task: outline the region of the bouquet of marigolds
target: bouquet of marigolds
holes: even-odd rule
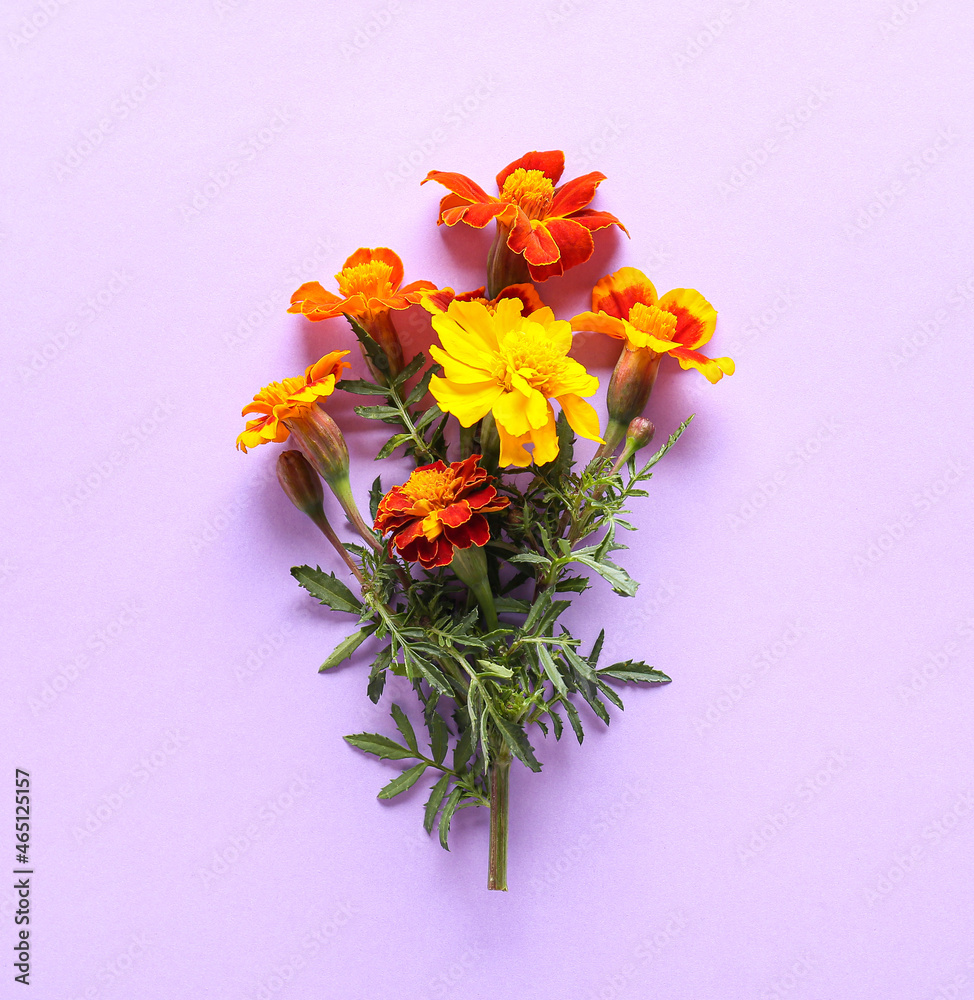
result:
[[[440,202],[438,224],[497,228],[487,259],[486,286],[460,294],[422,280],[403,285],[403,263],[389,248],[357,249],[337,275],[338,295],[311,281],[293,293],[290,310],[316,322],[344,316],[362,349],[370,379],[343,379],[348,349],[331,351],[298,376],[265,386],[242,411],[249,419],[236,444],[242,451],[271,442],[297,445],[278,456],[278,478],[289,499],[321,529],[339,558],[338,573],[304,565],[290,572],[315,599],[352,620],[352,631],[322,663],[322,672],[346,660],[366,641],[374,652],[366,693],[377,704],[389,671],[408,680],[425,733],[421,736],[400,704],[390,705],[397,736],[358,732],[345,740],[366,753],[409,765],[378,793],[388,800],[423,780],[430,783],[423,824],[445,847],[455,811],[477,805],[489,808],[488,889],[506,889],[509,772],[514,758],[534,772],[542,769],[535,749],[541,736],[562,737],[565,719],[580,744],[583,738],[580,702],[608,725],[609,706],[622,707],[618,683],[665,683],[669,677],[638,659],[599,665],[604,633],[585,651],[564,622],[565,613],[598,573],[619,596],[632,597],[638,585],[614,559],[630,501],[643,496],[652,468],[686,428],[687,420],[646,463],[635,461],[655,430],[643,413],[665,356],[715,382],[734,371],[733,361],[699,353],[715,331],[716,311],[698,291],[680,288],[660,296],[644,273],[627,266],[599,280],[591,294],[591,311],[561,320],[542,301],[536,286],[591,258],[594,231],[623,224],[612,214],[588,208],[604,175],[596,171],[559,185],[565,155],[550,151],[528,153],[497,174],[498,195],[491,195],[463,174],[433,171],[426,177],[449,189]],[[360,416],[389,425],[393,433],[375,456],[380,461],[402,452],[417,463],[405,483],[374,479],[366,519],[351,490],[347,444],[326,406],[335,390],[361,395]],[[593,331],[620,340],[621,352],[606,392],[608,419],[603,429],[589,400],[599,392],[599,381],[572,355],[573,331]],[[426,356],[405,357],[393,316],[415,304],[429,312],[437,341]],[[355,541],[340,538],[322,480],[346,517]],[[576,438],[592,442],[588,459],[576,459]],[[352,342],[335,331],[336,346]]]

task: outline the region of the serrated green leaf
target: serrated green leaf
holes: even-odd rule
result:
[[[344,739],[352,745],[365,752],[375,755],[381,759],[407,759],[415,756],[414,752],[396,743],[390,738],[380,734],[368,733],[360,733],[345,736]]]
[[[439,832],[439,840],[441,845],[444,849],[449,851],[448,840],[449,831],[453,816],[459,802],[463,794],[463,789],[459,787],[455,787],[450,793],[443,808],[438,828]]]
[[[606,725],[610,725],[610,717],[604,703],[598,698],[598,689],[595,685],[581,679],[578,684],[578,689],[582,696],[595,713]]]
[[[578,742],[581,746],[584,738],[584,733],[582,723],[577,708],[569,700],[565,699],[563,703],[566,709],[571,726]]]
[[[449,737],[449,730],[446,723],[438,713],[433,713],[430,719],[429,730],[431,739],[430,743],[432,756],[436,764],[442,764],[448,747]]]
[[[588,658],[588,662],[592,667],[596,667],[603,647],[605,636],[605,630],[602,628],[593,646],[593,648]]]
[[[412,435],[408,433],[401,433],[395,435],[388,440],[378,452],[375,459],[376,461],[386,459],[399,447],[411,439]]]
[[[386,405],[359,405],[354,407],[355,413],[367,419],[375,419],[390,423],[401,423],[402,418],[398,409],[394,407]]]
[[[424,761],[403,772],[380,790],[377,797],[381,799],[387,799],[397,796],[411,787],[422,775],[428,766]]]
[[[613,677],[626,682],[667,683],[672,682],[670,677],[641,661],[628,661],[617,663],[599,670],[600,675]]]
[[[531,606],[529,602],[524,600],[505,597],[495,597],[494,601],[496,609],[498,613],[524,613],[528,612]]]
[[[349,636],[341,642],[319,668],[319,672],[324,672],[349,658],[362,643],[367,638],[375,632],[375,625],[361,629]]]
[[[577,654],[574,649],[568,646],[562,648],[562,653],[571,668],[572,668],[585,679],[593,683],[597,681],[597,675],[595,670],[591,666],[588,661]]]
[[[420,380],[411,391],[405,401],[406,408],[416,405],[421,402],[426,395],[428,391],[431,378],[438,370],[438,366],[433,365],[423,375]]]
[[[292,568],[290,572],[301,586],[321,602],[334,610],[354,614],[361,614],[364,606],[352,593],[346,585],[337,579],[334,573],[324,573],[319,566],[313,569],[306,565]]]
[[[372,521],[374,522],[378,512],[379,505],[384,494],[382,489],[380,476],[377,476],[373,482],[369,494],[369,505]]]
[[[620,710],[624,711],[624,704],[621,698],[602,677],[596,677],[596,683],[599,691],[614,705]]]
[[[548,557],[532,552],[524,552],[508,557],[508,561],[512,563],[527,563],[544,565],[546,568],[551,566],[551,561]]]
[[[615,593],[629,597],[634,596],[639,586],[638,582],[633,580],[624,569],[608,559],[597,559],[592,556],[575,551],[572,556],[572,561],[582,563],[601,575],[610,585]]]
[[[581,593],[592,587],[587,577],[582,576],[560,578],[555,584],[553,589],[557,592],[574,592]]]
[[[410,748],[418,753],[418,744],[413,727],[405,713],[398,704],[393,703],[391,707],[391,713],[396,725],[403,737],[406,743]]]
[[[563,722],[559,714],[549,705],[547,708],[547,713],[552,721],[554,733],[556,740],[560,740],[563,730]]]
[[[435,420],[439,418],[444,412],[438,405],[434,404],[433,406],[429,407],[415,423],[415,427],[418,433],[424,430]]]
[[[389,360],[378,344],[354,316],[346,313],[346,319],[365,350],[369,359],[375,368],[381,372],[389,372]]]
[[[536,647],[543,671],[553,685],[557,693],[566,698],[568,694],[568,690],[565,681],[560,672],[548,649],[545,645],[539,643]]]
[[[428,681],[433,688],[443,694],[449,695],[453,693],[452,686],[447,678],[437,666],[423,657],[414,653],[411,648],[404,648],[403,653],[407,676],[413,677],[417,671]]]
[[[473,734],[471,728],[462,728],[457,744],[454,749],[453,758],[453,770],[461,774],[466,767],[473,753]]]
[[[397,388],[401,388],[410,379],[416,375],[426,360],[424,354],[420,353],[411,359],[411,360],[396,377],[394,380],[394,384]]]
[[[439,808],[448,789],[451,778],[450,774],[444,774],[432,787],[430,796],[425,806],[424,821],[424,827],[427,833],[431,833]]]
[[[388,396],[388,388],[365,380],[343,379],[337,384],[336,388],[355,394],[374,395]]]
[[[542,768],[542,764],[537,760],[532,747],[524,731],[520,726],[505,719],[501,713],[496,711],[488,703],[488,708],[495,724],[505,742],[510,748],[513,754],[534,772],[539,772]]]

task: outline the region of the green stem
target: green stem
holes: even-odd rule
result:
[[[507,861],[509,814],[509,783],[510,767],[512,758],[510,749],[502,742],[490,766],[490,822],[488,872],[488,890],[507,891]]]
[[[364,520],[356,505],[347,474],[343,476],[337,476],[330,478],[327,482],[346,514],[351,524],[365,541],[377,551],[381,551],[383,546],[376,538],[370,527]]]
[[[487,294],[489,299],[495,299],[508,285],[530,282],[530,276],[527,263],[522,255],[513,253],[506,245],[510,229],[499,224],[488,256],[487,269]]]
[[[309,516],[326,537],[349,568],[361,587],[365,586],[365,581],[361,573],[325,516],[320,507],[317,512],[313,512]]]
[[[456,549],[451,564],[455,574],[470,590],[480,606],[489,630],[495,630],[499,624],[488,577],[486,559],[483,548],[472,545],[465,549]]]

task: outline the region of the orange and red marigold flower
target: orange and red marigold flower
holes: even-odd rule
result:
[[[437,289],[432,282],[418,281],[402,286],[404,270],[401,258],[386,247],[364,248],[355,251],[345,262],[341,271],[336,275],[340,296],[328,291],[317,281],[304,283],[292,296],[288,312],[302,314],[314,322],[344,314],[362,317],[379,314],[390,309],[403,310],[417,302],[424,291]]]
[[[506,234],[506,246],[513,254],[523,256],[533,281],[544,281],[588,260],[594,249],[593,231],[615,225],[626,232],[625,226],[612,214],[587,208],[605,174],[592,172],[556,187],[564,170],[564,152],[553,150],[529,152],[509,165],[496,176],[499,197],[491,196],[465,175],[453,172],[431,171],[422,183],[433,179],[451,191],[441,199],[438,223],[453,226],[461,222],[476,228],[483,228],[493,219]]]
[[[646,350],[675,357],[684,369],[697,368],[713,384],[725,374],[732,375],[736,367],[730,357],[709,358],[698,350],[711,339],[715,329],[717,312],[697,290],[678,288],[658,297],[652,282],[637,268],[625,267],[599,280],[592,292],[592,311],[579,314],[571,320],[572,330],[602,332],[625,342],[626,348],[632,351]]]
[[[388,544],[390,557],[395,549],[409,562],[419,562],[426,570],[452,563],[455,550],[484,545],[491,536],[485,514],[506,508],[511,501],[498,495],[486,471],[477,465],[480,455],[473,455],[463,461],[446,465],[441,461],[415,469],[407,482],[388,491],[380,502],[374,524],[375,530],[383,534],[390,533]]]
[[[291,432],[287,422],[312,407],[317,407],[319,400],[332,394],[343,370],[351,366],[342,360],[350,351],[336,351],[328,354],[307,368],[304,377],[285,378],[283,382],[274,382],[262,388],[242,410],[242,415],[259,414],[253,419],[248,421],[245,430],[237,437],[237,448],[243,451],[264,443],[285,441]]]

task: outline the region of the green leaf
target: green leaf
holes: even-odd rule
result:
[[[399,745],[389,738],[380,734],[364,733],[346,735],[344,739],[352,745],[365,752],[375,755],[381,759],[407,759],[415,756],[414,752]]]
[[[694,415],[692,415],[682,422],[666,442],[641,469],[637,475],[641,479],[674,445],[688,427]]]
[[[522,563],[539,564],[549,568],[552,562],[548,557],[532,552],[523,552],[509,557],[508,561],[514,563]]]
[[[390,423],[402,423],[402,418],[398,409],[394,407],[386,405],[359,405],[354,407],[355,413],[367,419],[375,419]]]
[[[470,727],[462,729],[453,754],[453,770],[459,773],[464,771],[473,753],[473,733]]]
[[[554,585],[555,592],[563,592],[567,591],[581,593],[589,589],[591,585],[587,577],[580,576],[560,578]]]
[[[389,372],[389,361],[382,349],[363,326],[351,314],[345,314],[348,322],[356,336],[364,348],[369,358],[376,369],[382,372]]]
[[[605,630],[602,629],[593,646],[593,648],[588,658],[588,662],[592,667],[596,666],[603,647],[605,635]]]
[[[449,786],[451,775],[445,773],[432,787],[431,793],[425,807],[424,822],[424,827],[427,833],[431,833],[441,804]]]
[[[370,489],[369,498],[369,505],[372,521],[374,522],[378,512],[379,505],[384,494],[382,489],[380,476],[377,476],[374,481]]]
[[[547,708],[547,712],[552,722],[556,740],[560,740],[563,730],[563,722],[559,714],[549,705]]]
[[[417,669],[434,689],[443,694],[452,695],[453,689],[449,681],[438,667],[426,659],[413,652],[408,647],[404,647],[403,654],[407,672],[407,676],[414,676]]]
[[[608,676],[627,682],[666,683],[672,682],[670,677],[641,661],[627,660],[601,669],[598,674]]]
[[[355,394],[363,394],[388,396],[388,388],[365,380],[343,379],[337,384],[336,388]]]
[[[621,698],[602,677],[596,677],[596,683],[598,688],[601,693],[620,710],[624,711],[624,704]]]
[[[374,633],[376,627],[372,625],[361,629],[349,636],[341,642],[319,668],[319,672],[324,672],[349,658],[365,639]]]
[[[568,690],[564,679],[546,646],[539,643],[536,648],[544,672],[553,685],[558,694],[567,699]]]
[[[427,394],[431,378],[438,370],[438,366],[434,365],[425,372],[420,380],[410,393],[405,401],[405,406],[410,407],[420,403]]]
[[[581,679],[578,685],[578,690],[597,716],[608,726],[610,723],[610,718],[607,710],[604,704],[598,697],[598,689],[595,685]]]
[[[639,586],[638,582],[633,580],[625,570],[607,558],[600,560],[590,555],[577,551],[572,554],[572,561],[579,562],[589,567],[606,579],[614,591],[622,596],[634,596]]]
[[[514,755],[533,771],[538,773],[542,768],[542,764],[538,761],[522,727],[506,719],[488,703],[488,708],[498,730]]]
[[[309,566],[292,567],[290,572],[299,584],[322,603],[336,610],[358,615],[363,611],[364,606],[352,593],[346,585],[338,580],[334,573],[324,573],[319,566],[312,570]]]
[[[495,597],[494,601],[496,609],[498,613],[527,613],[531,606],[528,601],[504,597]]]
[[[377,454],[375,460],[382,460],[389,457],[399,446],[412,439],[412,435],[408,433],[402,433],[392,436],[383,446]]]
[[[403,772],[382,788],[378,794],[379,799],[389,799],[409,789],[425,771],[428,766],[424,761]]]
[[[394,383],[397,388],[401,387],[411,378],[416,375],[426,360],[423,354],[419,353],[408,363],[394,380]]]
[[[588,661],[577,654],[574,649],[568,646],[562,648],[562,653],[571,667],[586,680],[593,683],[597,681],[597,675],[595,670],[591,666]]]
[[[583,743],[584,735],[583,728],[577,707],[565,698],[563,701],[571,725],[579,745]]]
[[[443,412],[437,404],[435,404],[426,410],[415,424],[415,431],[420,432],[427,428],[433,421],[443,415]]]
[[[449,850],[448,841],[449,831],[453,815],[463,794],[463,789],[459,787],[455,787],[445,802],[439,824],[439,838],[441,846],[446,850]]]
[[[429,728],[431,739],[431,752],[434,760],[438,765],[443,763],[448,746],[449,736],[449,730],[446,723],[438,713],[431,715]]]
[[[398,729],[403,736],[406,743],[412,750],[418,752],[418,745],[414,730],[408,718],[405,713],[398,704],[393,703],[391,707],[391,713]]]

